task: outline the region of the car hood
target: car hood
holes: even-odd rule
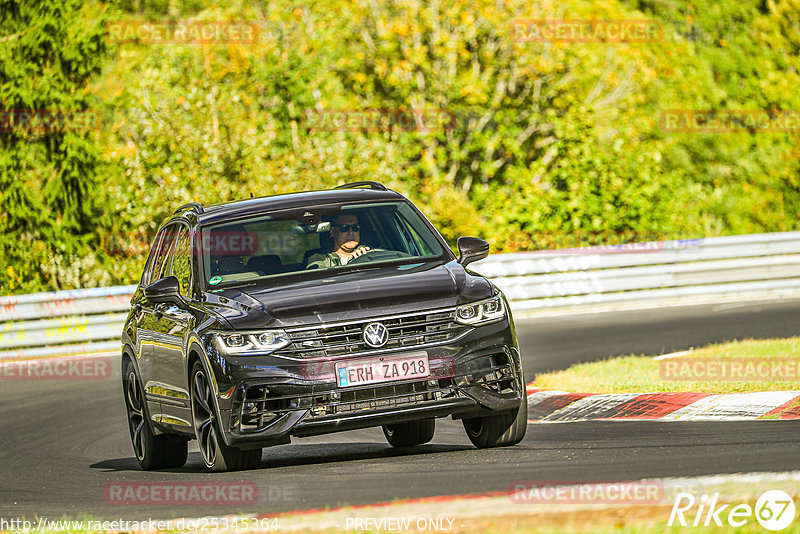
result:
[[[449,307],[491,296],[496,290],[485,278],[468,271],[455,261],[447,263],[434,263],[378,267],[357,271],[332,272],[328,275],[300,281],[283,281],[273,278],[268,284],[226,289],[218,293],[209,294],[207,305],[230,323],[232,327],[239,330],[303,325],[362,319],[386,315]]]

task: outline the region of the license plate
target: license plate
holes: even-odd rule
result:
[[[384,382],[404,380],[418,378],[425,378],[429,376],[428,359],[426,352],[412,355],[406,355],[398,357],[384,357],[345,361],[336,363],[335,367],[338,385],[340,387],[344,387]]]

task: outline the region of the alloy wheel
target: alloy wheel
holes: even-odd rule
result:
[[[192,414],[194,426],[200,449],[205,464],[209,467],[214,465],[218,451],[218,438],[216,434],[214,410],[211,406],[212,391],[209,384],[202,371],[197,371],[194,376],[192,383]]]
[[[126,402],[129,425],[134,451],[138,460],[144,460],[145,452],[145,444],[144,427],[146,423],[144,418],[143,401],[141,390],[137,376],[132,367],[130,367],[126,383]]]

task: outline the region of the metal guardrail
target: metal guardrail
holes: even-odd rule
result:
[[[504,291],[515,312],[579,309],[594,306],[621,306],[646,302],[697,300],[722,297],[736,298],[757,296],[800,295],[800,232],[788,232],[620,245],[493,255],[469,267],[488,277]],[[135,285],[0,297],[0,360],[119,350],[119,337]]]
[[[121,286],[40,293],[0,297],[0,322],[14,321],[76,315],[81,315],[124,310],[128,308],[135,285]]]
[[[738,297],[800,294],[800,231],[645,243],[562,250],[515,253],[492,256],[474,266],[475,270],[488,277],[504,291],[515,311],[569,309],[600,305],[615,306],[653,301],[698,299],[714,297]]]
[[[120,347],[119,338],[135,285],[62,291],[0,297],[0,360],[7,359],[32,358],[53,355],[66,355],[93,352],[118,351]]]

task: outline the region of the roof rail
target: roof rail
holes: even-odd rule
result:
[[[389,189],[382,184],[376,181],[358,181],[356,182],[352,182],[340,185],[335,187],[335,189],[343,189],[358,188],[367,186],[371,189],[375,190],[386,191]]]
[[[204,210],[203,206],[197,202],[192,202],[184,204],[174,211],[174,215],[178,214],[178,213],[187,209],[190,209],[195,212],[199,214],[203,214]]]

